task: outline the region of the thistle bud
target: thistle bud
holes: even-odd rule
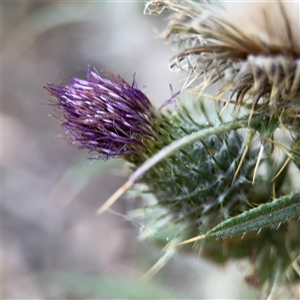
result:
[[[74,78],[70,78],[67,83],[55,84],[48,83],[45,88],[55,99],[53,102],[60,124],[64,126],[66,131],[66,138],[81,148],[85,148],[96,154],[96,158],[123,157],[139,153],[140,149],[145,147],[143,140],[151,139],[155,138],[155,133],[152,128],[155,115],[155,111],[149,100],[143,92],[138,88],[134,77],[131,85],[118,75],[110,73],[111,80],[105,79],[100,76],[96,70],[92,71],[87,70],[85,79]]]

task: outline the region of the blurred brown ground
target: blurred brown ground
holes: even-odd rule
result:
[[[51,107],[43,105],[51,97],[41,88],[48,82],[58,83],[62,78],[61,73],[73,76],[82,76],[82,70],[88,65],[118,73],[130,82],[135,71],[139,86],[146,86],[145,92],[153,102],[158,104],[170,97],[169,83],[176,90],[180,88],[179,78],[168,71],[167,63],[172,54],[169,47],[152,32],[154,28],[163,29],[165,16],[156,18],[143,15],[144,2],[70,2],[66,1],[36,2],[12,2],[2,3],[2,165],[2,299],[26,299],[127,298],[142,297],[129,294],[131,289],[138,289],[139,284],[145,291],[143,297],[185,298],[227,297],[247,297],[236,288],[242,282],[241,273],[231,266],[221,270],[210,266],[194,257],[176,257],[149,283],[141,283],[139,279],[162,254],[148,241],[138,242],[138,228],[120,217],[108,213],[100,217],[95,215],[95,210],[126,180],[126,172],[119,162],[106,162],[98,161],[90,165],[86,153],[71,146],[56,136],[64,132],[55,120],[46,115],[53,113]],[[112,208],[122,214],[135,206],[122,198]],[[150,295],[147,288],[164,290],[158,296]],[[124,282],[129,291],[115,293]],[[230,272],[230,281],[226,280]]]

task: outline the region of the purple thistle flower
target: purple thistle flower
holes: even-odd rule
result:
[[[153,130],[153,117],[155,117],[154,109],[149,100],[137,87],[134,77],[132,86],[119,76],[111,73],[107,73],[111,76],[112,80],[101,78],[95,68],[94,71],[86,70],[86,79],[70,78],[68,83],[54,84],[48,83],[45,88],[50,94],[56,98],[52,105],[56,106],[57,117],[66,130],[66,136],[72,143],[80,145],[80,148],[86,148],[93,152],[97,152],[97,158],[101,157],[106,159],[110,157],[119,156],[123,157],[127,155],[139,153],[141,148],[146,147],[143,141],[149,139],[155,138],[155,133]]]

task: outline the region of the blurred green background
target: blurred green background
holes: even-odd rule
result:
[[[101,69],[116,72],[130,82],[135,71],[138,84],[155,104],[159,104],[171,96],[169,83],[176,92],[181,86],[180,77],[171,74],[168,68],[168,60],[174,54],[162,39],[158,39],[153,30],[164,28],[166,16],[152,17],[143,15],[144,1],[98,1],[91,2],[53,1],[19,2],[9,1],[1,3],[2,15],[2,160],[2,299],[165,299],[242,298],[247,299],[255,297],[254,292],[248,289],[242,281],[246,263],[230,264],[221,268],[200,260],[197,256],[178,254],[149,282],[143,282],[140,278],[162,255],[161,251],[149,241],[138,241],[140,227],[124,218],[108,213],[97,217],[95,211],[126,179],[126,169],[120,161],[97,161],[92,163],[86,159],[87,153],[69,145],[56,135],[64,133],[55,120],[47,116],[54,111],[45,105],[50,97],[42,88],[48,82],[57,83],[64,78],[60,73],[75,76],[84,76],[81,70],[91,65]],[[135,207],[136,203],[122,198],[112,208],[122,215]]]

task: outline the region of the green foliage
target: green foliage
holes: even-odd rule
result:
[[[176,43],[184,48],[176,57],[171,67],[188,72],[188,78],[184,87],[189,86],[200,96],[187,105],[180,104],[172,111],[160,111],[155,124],[158,139],[147,142],[147,151],[143,151],[133,162],[131,180],[144,184],[147,188],[142,195],[147,206],[144,211],[154,210],[149,222],[149,228],[168,232],[170,238],[169,247],[197,242],[198,250],[204,257],[219,263],[224,263],[231,259],[248,258],[251,264],[251,272],[244,277],[247,282],[261,291],[266,298],[281,290],[299,284],[300,274],[299,260],[300,256],[300,192],[299,92],[300,88],[299,59],[293,59],[289,52],[297,56],[293,48],[276,47],[277,56],[265,56],[273,51],[274,44],[264,44],[258,39],[225,21],[205,2],[179,1],[175,3],[164,1],[153,1],[147,4],[147,13],[159,14],[164,10],[172,12],[165,38],[172,43]],[[207,107],[213,100],[204,98],[203,90],[221,80],[222,86],[213,98],[216,104],[228,91],[232,94],[225,104],[231,111],[230,121],[223,121],[217,103],[211,110]],[[150,193],[156,197],[155,203],[148,201]],[[286,18],[284,8],[278,4],[280,13]],[[193,249],[186,244],[183,249],[189,250]]]
[[[156,227],[155,222],[166,225],[167,221],[175,226],[169,236],[177,241],[171,240],[170,245],[195,236],[191,241],[202,240],[198,248],[205,257],[216,262],[225,263],[228,259],[247,258],[252,259],[253,271],[246,279],[254,280],[261,290],[268,294],[281,282],[295,281],[300,276],[293,268],[293,262],[300,253],[300,246],[294,234],[287,234],[290,230],[288,220],[294,220],[300,217],[300,193],[285,194],[290,184],[289,175],[290,162],[286,163],[286,156],[282,153],[280,160],[272,151],[272,137],[279,125],[278,118],[268,118],[265,114],[253,117],[248,127],[210,135],[203,139],[185,145],[152,167],[139,181],[147,185],[147,193],[143,195],[146,200],[148,193],[154,194],[157,200],[152,207],[156,212],[148,226],[159,231],[163,229]],[[157,128],[160,137],[164,143],[157,139],[157,144],[152,142],[152,151],[160,150],[163,144],[170,144],[175,140],[184,138],[194,133],[216,128],[224,123],[215,108],[209,112],[202,100],[196,100],[191,110],[182,105],[174,111],[165,111],[161,117],[161,123]],[[202,122],[197,122],[192,116],[194,111]],[[296,223],[292,230],[297,232],[300,228],[300,224]],[[248,125],[248,118],[244,122]],[[273,266],[267,268],[266,264]],[[148,204],[147,211],[151,208]],[[261,150],[265,150],[263,156]]]
[[[207,232],[205,236],[209,238],[220,238],[231,237],[235,235],[242,234],[249,232],[249,231],[258,230],[264,227],[283,223],[293,218],[300,218],[300,194],[296,193],[275,200],[269,203],[263,204],[256,208],[254,208],[239,215],[228,219]]]
[[[256,161],[257,149],[252,150],[247,153],[237,176],[233,182],[236,170],[245,148],[246,140],[238,130],[233,130],[227,133],[216,135],[212,135],[206,138],[187,145],[159,163],[143,176],[140,181],[147,184],[150,193],[154,194],[158,200],[157,204],[167,208],[177,222],[188,223],[186,226],[190,229],[199,229],[203,232],[230,216],[238,214],[250,206],[246,196],[251,186],[251,177]],[[193,104],[199,106],[198,110],[201,115],[202,123],[198,123],[191,117],[188,109],[184,105],[173,112],[168,111],[162,116],[161,124],[158,128],[159,136],[168,144],[177,139],[194,132],[209,128],[213,128],[214,124],[207,119],[208,112],[201,101]],[[159,139],[153,148],[159,150],[163,145]],[[216,111],[213,118],[219,122],[223,122],[218,116]]]

